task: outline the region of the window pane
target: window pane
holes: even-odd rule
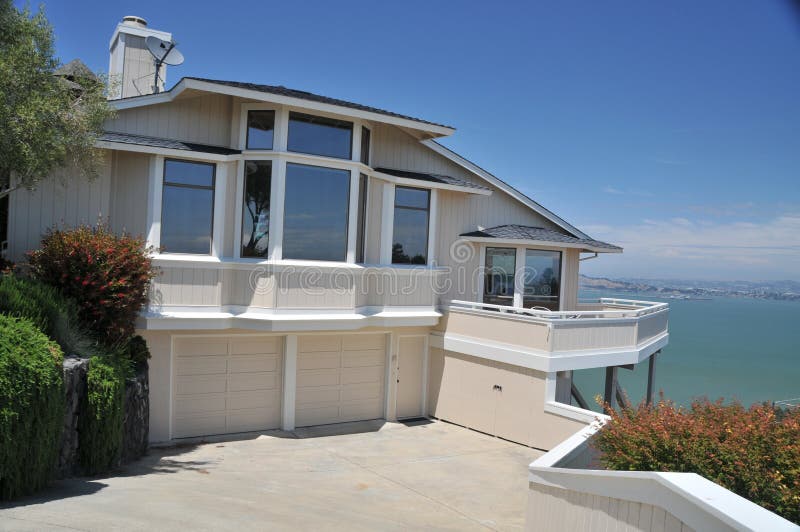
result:
[[[288,259],[342,261],[346,259],[348,207],[350,175],[349,171],[287,163],[283,245],[283,258]]]
[[[361,144],[361,162],[366,165],[370,164],[369,158],[370,146],[370,136],[371,134],[369,129],[365,127],[362,127]]]
[[[268,252],[270,208],[271,179],[272,163],[268,161],[246,161],[245,166],[245,187],[243,202],[242,234],[241,239],[242,244],[241,257],[266,257]]]
[[[351,159],[352,134],[353,124],[345,121],[296,113],[290,113],[288,141],[288,150],[298,152],[347,159]]]
[[[426,264],[427,258],[428,216],[428,211],[415,209],[395,208],[394,219],[394,232],[392,252],[392,263],[399,264]]]
[[[163,201],[161,231],[161,246],[164,252],[171,253],[182,253],[209,254],[211,250],[211,242],[213,211],[213,193],[212,189],[171,186],[166,184],[163,189]]]
[[[247,141],[246,145],[248,149],[266,149],[271,150],[273,147],[274,123],[275,113],[271,110],[256,110],[248,112],[247,135]]]
[[[359,180],[359,205],[357,225],[357,236],[356,263],[363,263],[365,259],[365,231],[368,185],[368,179],[366,175],[360,173]]]
[[[483,302],[491,304],[512,306],[514,293],[516,262],[516,250],[512,248],[494,248],[488,247],[486,251],[486,258]]]
[[[395,205],[398,207],[410,207],[428,209],[429,203],[429,190],[403,187],[396,187],[395,196]]]
[[[178,184],[208,187],[213,187],[215,165],[210,164],[166,159],[164,165],[164,182],[171,184]]]
[[[523,307],[528,308],[535,306],[544,307],[554,311],[559,310],[560,279],[561,263],[561,253],[555,251],[533,250],[527,249],[524,276],[524,284]]]

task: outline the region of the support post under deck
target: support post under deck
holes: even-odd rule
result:
[[[657,352],[650,356],[648,363],[648,369],[647,390],[646,401],[648,405],[652,405],[654,401],[655,387],[655,380],[656,360],[658,355],[661,351],[657,351]]]
[[[604,398],[605,403],[612,409],[616,409],[616,398],[617,376],[617,372],[618,368],[615,366],[606,367],[605,387]]]

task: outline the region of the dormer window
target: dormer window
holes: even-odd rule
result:
[[[247,131],[246,148],[249,150],[273,150],[275,120],[275,111],[271,110],[252,110],[247,113]]]
[[[336,119],[291,112],[289,116],[288,137],[288,151],[344,159],[352,159],[352,149],[353,123]]]

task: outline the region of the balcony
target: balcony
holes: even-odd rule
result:
[[[443,349],[550,372],[638,363],[664,347],[668,340],[668,303],[603,298],[596,301],[579,303],[576,310],[562,311],[538,310],[463,301],[452,301],[446,319],[440,326]]]

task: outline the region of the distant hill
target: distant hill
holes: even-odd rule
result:
[[[614,279],[580,275],[580,287],[585,289],[606,290],[629,293],[636,293],[655,294],[662,297],[686,299],[702,299],[715,296],[744,297],[763,299],[800,301],[800,282],[788,280],[774,281],[709,281],[687,280],[635,279]]]

